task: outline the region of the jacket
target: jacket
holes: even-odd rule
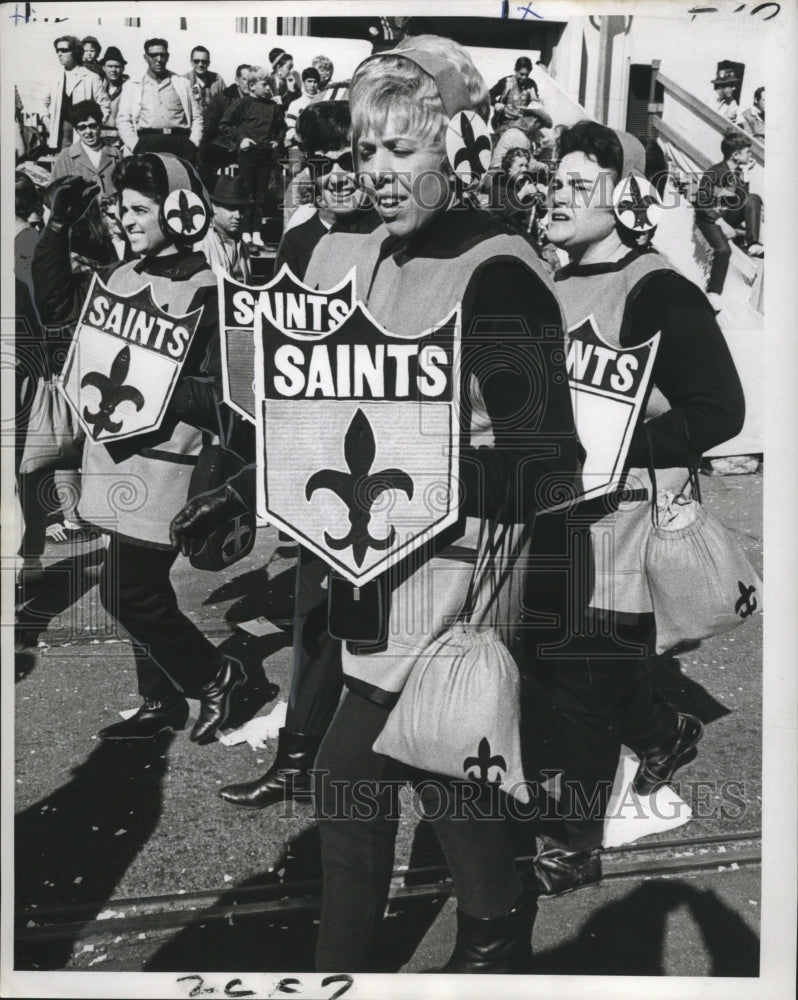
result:
[[[116,124],[123,143],[125,155],[131,155],[138,141],[138,122],[141,111],[143,78],[136,80],[128,80],[123,87],[116,120]],[[203,123],[201,106],[192,93],[189,81],[173,73],[169,73],[170,80],[178,95],[190,130],[190,139],[197,147],[202,137]]]
[[[281,145],[285,134],[285,125],[283,108],[272,100],[258,100],[249,96],[240,99],[228,107],[220,121],[220,131],[223,137],[238,147],[244,138],[253,139],[259,148],[269,150],[271,141]]]
[[[722,161],[709,167],[700,178],[696,206],[696,219],[705,222],[716,222],[726,210],[732,211],[741,209],[744,205],[749,193],[748,183],[735,171],[731,169],[726,161]]]
[[[121,159],[121,153],[116,147],[104,145],[101,147],[99,164],[96,168],[85,150],[81,141],[77,140],[69,148],[62,151],[55,159],[52,170],[52,179],[57,179],[72,175],[80,176],[91,182],[98,183],[101,188],[101,197],[113,196],[115,192],[112,180],[114,169]]]
[[[72,88],[70,99],[72,104],[87,100],[95,100],[101,109],[104,122],[109,118],[111,105],[101,77],[84,66],[78,66],[68,72]],[[65,74],[63,70],[53,80],[49,89],[49,106],[48,110],[50,137],[48,141],[49,148],[59,149],[61,138],[57,133],[61,120],[64,97]]]

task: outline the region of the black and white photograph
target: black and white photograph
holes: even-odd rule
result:
[[[0,3],[2,466],[2,884],[0,994],[10,997],[280,997],[425,1000],[496,997],[789,999],[796,988],[797,725],[796,406],[796,156],[798,12],[791,0],[506,0],[99,3]]]

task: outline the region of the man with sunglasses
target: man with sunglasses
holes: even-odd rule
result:
[[[316,245],[332,227],[360,232],[370,232],[380,223],[363,190],[356,182],[349,136],[351,126],[348,101],[327,101],[309,105],[298,118],[297,131],[307,157],[307,171],[314,190],[316,210],[309,218],[287,230],[278,248],[275,264],[275,273],[286,263],[297,277],[303,278]]]
[[[225,89],[225,83],[221,75],[209,69],[211,59],[209,50],[202,46],[195,46],[191,53],[192,70],[184,74],[184,78],[188,80],[194,94],[201,106],[204,114],[211,98]]]
[[[197,149],[202,136],[203,117],[201,104],[195,95],[188,80],[168,70],[167,65],[169,58],[168,44],[165,39],[153,38],[144,42],[144,57],[148,65],[147,71],[142,78],[128,81],[123,87],[116,124],[123,143],[125,155],[153,152],[168,152],[183,158],[193,165],[197,165]]]
[[[99,105],[103,122],[108,118],[110,111],[110,100],[104,89],[101,77],[82,65],[83,45],[77,36],[61,36],[55,40],[54,45],[59,64],[59,70],[53,78],[44,101],[49,117],[48,127],[49,133],[48,146],[51,150],[58,151],[68,146],[74,139],[70,118],[70,110],[73,105],[86,100],[93,100]]]
[[[52,178],[56,179],[68,176],[80,176],[92,183],[99,184],[102,198],[114,196],[115,190],[112,180],[113,171],[121,158],[120,152],[116,147],[103,144],[101,135],[102,112],[96,101],[86,100],[73,105],[70,114],[70,121],[77,137],[70,147],[62,151],[55,159],[52,170]]]

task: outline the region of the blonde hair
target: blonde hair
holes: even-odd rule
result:
[[[379,133],[384,131],[389,114],[395,116],[399,127],[429,143],[430,147],[443,149],[445,133],[449,120],[435,79],[412,60],[412,55],[402,56],[402,50],[417,50],[443,57],[455,66],[461,75],[473,109],[487,121],[490,106],[488,89],[465,48],[450,39],[430,34],[405,38],[390,52],[375,58],[370,57],[358,66],[351,83],[349,95],[354,143],[364,131],[372,129]]]
[[[270,79],[271,75],[270,71],[264,67],[256,66],[250,66],[247,75],[247,79],[250,84],[259,80]]]

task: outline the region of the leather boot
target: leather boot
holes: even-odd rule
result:
[[[557,895],[583,886],[601,881],[603,875],[599,847],[577,851],[571,851],[551,837],[541,835],[536,838],[537,850],[533,870],[535,888],[542,895]]]
[[[309,795],[311,791],[310,769],[313,765],[322,737],[315,735],[304,735],[281,728],[279,732],[277,752],[274,762],[262,777],[251,782],[229,785],[219,791],[220,797],[233,804],[253,808],[262,808],[275,803]]]
[[[225,721],[229,712],[230,698],[235,688],[246,679],[242,664],[237,660],[228,657],[214,678],[200,688],[200,709],[198,719],[191,731],[190,738],[193,742],[204,743],[212,739],[218,729]]]
[[[151,739],[165,731],[171,730],[180,731],[185,727],[189,712],[188,704],[180,694],[162,699],[145,698],[144,703],[134,715],[127,719],[102,729],[98,735],[101,740],[136,740]]]
[[[531,936],[537,909],[536,897],[525,890],[513,908],[506,913],[494,918],[482,918],[470,916],[457,908],[457,937],[454,950],[448,962],[438,971],[447,974],[499,974],[520,973],[526,971],[532,957]]]
[[[640,755],[640,763],[632,785],[634,791],[640,795],[650,795],[661,785],[670,782],[676,770],[694,755],[693,751],[703,734],[703,725],[696,716],[679,712],[676,733],[669,745],[648,750]]]

